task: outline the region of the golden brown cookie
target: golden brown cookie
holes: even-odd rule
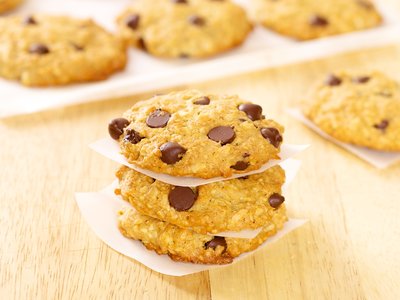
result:
[[[173,58],[180,57],[184,58],[191,57],[205,57],[220,53],[241,44],[245,39],[252,28],[243,9],[229,0],[138,0],[119,17],[117,21],[121,36],[132,45],[143,49],[156,56]]]
[[[0,13],[6,12],[13,9],[22,3],[23,0],[0,0]]]
[[[355,74],[346,72],[337,72],[320,81],[310,92],[304,107],[304,114],[319,127],[327,133],[337,139],[344,142],[373,149],[387,151],[400,151],[400,87],[398,83],[379,72],[368,72]]]
[[[227,238],[199,234],[187,229],[183,229],[171,224],[146,216],[140,214],[132,209],[128,208],[120,212],[118,221],[120,230],[123,235],[129,238],[141,241],[145,245],[147,249],[156,251],[159,254],[166,254],[176,261],[197,263],[200,264],[227,264],[232,262],[234,258],[243,253],[254,250],[266,241],[269,237],[273,235],[282,228],[287,219],[285,215],[277,216],[274,223],[265,226],[261,232],[254,239]]]
[[[250,103],[235,96],[222,96],[206,94],[195,90],[188,90],[164,95],[158,95],[147,101],[139,102],[126,112],[124,117],[113,120],[109,125],[109,131],[112,137],[119,140],[122,152],[129,162],[139,167],[156,172],[177,176],[188,176],[206,178],[221,176],[228,177],[235,173],[243,173],[258,169],[270,160],[279,158],[280,145],[282,141],[283,127],[274,121],[264,117],[260,106]]]
[[[127,59],[126,46],[120,39],[110,34],[90,20],[83,20],[59,16],[35,15],[24,17],[16,16],[0,18],[0,76],[13,80],[17,80],[28,86],[50,86],[98,80],[104,79],[117,71],[124,69]]]
[[[186,187],[176,187],[151,178],[126,167],[121,167],[117,174],[119,181],[120,189],[116,192],[122,195],[123,199],[129,202],[142,214],[150,216],[184,228],[189,228],[203,234],[230,231],[239,231],[247,229],[256,229],[272,223],[279,214],[282,218],[285,214],[283,203],[285,199],[281,194],[281,188],[285,180],[285,171],[279,166],[275,166],[262,173],[242,178],[212,183],[194,188]]]
[[[288,36],[301,40],[306,40],[356,31],[378,26],[382,22],[382,18],[370,0],[252,0],[254,16],[256,20],[266,27],[279,33]]]

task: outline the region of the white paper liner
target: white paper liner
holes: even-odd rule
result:
[[[175,276],[182,276],[225,266],[211,265],[202,265],[189,263],[175,262],[170,259],[167,255],[158,255],[153,251],[148,250],[138,241],[126,238],[119,232],[117,224],[117,214],[120,209],[129,205],[119,197],[115,195],[113,191],[116,186],[116,181],[114,184],[99,192],[95,193],[76,193],[76,200],[84,219],[99,238],[109,246],[118,252],[138,261],[153,270],[163,274]],[[234,263],[248,256],[274,242],[293,230],[304,224],[307,220],[290,219],[280,231],[275,235],[269,238],[265,243],[255,250],[251,252],[243,254],[234,259]]]
[[[257,26],[243,45],[233,50],[209,59],[199,60],[168,60],[156,58],[134,49],[129,50],[130,59],[125,71],[117,74],[107,80],[95,83],[78,84],[62,87],[38,88],[31,88],[25,87],[16,82],[0,79],[0,97],[8,101],[0,101],[0,117],[4,117],[35,112],[51,108],[105,99],[109,99],[168,88],[180,85],[188,85],[201,81],[206,81],[241,73],[255,71],[329,56],[340,53],[371,47],[393,44],[399,39],[400,23],[400,14],[383,3],[378,2],[379,7],[385,18],[385,24],[373,29],[304,42],[298,42]],[[79,17],[92,17],[100,24],[111,30],[115,29],[114,19],[132,0],[99,1],[95,0],[74,0],[64,1],[36,0],[27,2],[15,13],[24,14],[43,12],[48,13],[69,15]],[[249,1],[243,0],[237,0],[245,6]]]
[[[272,160],[262,166],[260,169],[241,174],[236,174],[230,177],[225,178],[223,177],[217,177],[206,179],[191,177],[180,177],[163,174],[144,169],[129,163],[126,159],[120,152],[120,148],[118,142],[110,138],[103,138],[89,145],[89,147],[98,153],[112,160],[135,170],[136,171],[153,178],[166,183],[177,186],[185,186],[194,187],[220,181],[243,177],[249,175],[261,173],[270,168],[294,156],[307,148],[309,145],[291,145],[283,144],[281,147],[280,160]]]
[[[372,165],[377,168],[382,169],[386,168],[400,160],[400,152],[386,152],[368,149],[368,148],[357,146],[342,142],[329,135],[317,126],[303,114],[299,108],[287,109],[288,114],[294,118],[300,121],[308,127],[324,138],[347,150],[352,153],[366,161]]]

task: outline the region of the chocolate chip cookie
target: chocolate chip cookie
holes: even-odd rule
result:
[[[138,0],[120,16],[117,20],[121,36],[132,45],[146,51],[155,56],[171,58],[205,57],[220,53],[241,44],[252,29],[252,24],[248,21],[245,11],[239,6],[228,0]]]
[[[6,12],[13,9],[19,5],[21,4],[22,0],[0,0],[0,13]]]
[[[168,254],[174,261],[189,262],[203,264],[227,264],[232,262],[234,258],[245,252],[253,251],[262,244],[271,236],[275,234],[278,230],[282,228],[287,219],[284,215],[278,215],[274,223],[268,224],[254,239],[226,238],[199,234],[187,229],[183,229],[174,225],[146,216],[140,214],[132,209],[128,208],[120,212],[118,221],[120,230],[123,235],[129,238],[141,241],[147,249],[156,251],[159,254]]]
[[[123,41],[107,32],[90,20],[83,20],[59,16],[32,15],[24,17],[16,16],[0,18],[0,76],[9,79],[19,81],[26,86],[48,86],[90,81],[105,79],[112,74],[124,68],[127,60],[126,47]]]
[[[329,75],[311,90],[304,107],[304,112],[307,117],[328,134],[341,141],[378,150],[389,151],[400,151],[400,84],[379,72],[371,72],[352,74],[345,72],[338,72]]]
[[[183,228],[189,228],[196,232],[203,234],[230,231],[239,231],[247,229],[256,229],[272,223],[278,214],[283,218],[285,211],[283,203],[285,199],[282,195],[281,187],[285,181],[285,171],[279,166],[275,166],[262,173],[242,178],[208,184],[194,188],[173,186],[151,178],[126,167],[121,167],[117,174],[120,187],[116,192],[121,195],[123,199],[129,202],[141,213],[173,224]]]
[[[220,96],[207,94],[194,90],[187,90],[163,95],[154,96],[152,99],[138,103],[125,113],[124,118],[118,118],[110,122],[109,127],[110,136],[119,141],[122,153],[130,163],[142,168],[156,172],[177,176],[189,176],[203,178],[211,178],[220,176],[228,177],[235,173],[243,173],[258,169],[264,164],[273,159],[279,159],[280,145],[282,141],[283,127],[274,121],[266,118],[263,114],[261,106],[250,103],[235,96]]]
[[[301,40],[308,40],[333,35],[366,29],[377,26],[382,22],[382,18],[370,0],[277,0],[253,0],[254,16],[256,20],[266,27],[284,35],[288,36]]]

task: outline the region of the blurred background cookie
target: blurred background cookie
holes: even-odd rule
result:
[[[245,40],[252,27],[243,9],[229,0],[220,1],[216,0],[211,1],[199,0],[138,0],[119,17],[117,21],[119,27],[120,35],[133,46],[140,48],[155,56],[176,58],[199,57],[205,57],[220,53],[239,45]]]
[[[304,107],[304,112],[307,117],[328,134],[341,141],[378,150],[389,151],[400,151],[400,87],[398,83],[379,72],[367,72],[359,74],[344,72],[336,72],[318,83],[310,92]]]
[[[251,0],[253,5],[253,13],[256,20],[266,27],[281,34],[301,40],[306,40],[371,28],[377,26],[382,22],[382,18],[370,0],[267,0]]]
[[[44,86],[63,85],[72,83],[101,80],[120,70],[124,69],[127,60],[126,47],[123,42],[90,20],[84,20],[63,16],[36,15],[23,17],[19,16],[5,17],[0,19],[0,76],[7,79],[16,80],[27,86]]]

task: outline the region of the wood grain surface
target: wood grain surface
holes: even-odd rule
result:
[[[400,299],[400,221],[400,162],[385,170],[378,170],[342,149],[324,140],[285,114],[285,109],[296,104],[315,79],[332,70],[350,68],[362,74],[366,69],[379,69],[400,80],[400,47],[393,46],[337,56],[332,58],[223,79],[193,86],[206,92],[235,94],[263,105],[266,115],[284,124],[286,128],[286,141],[292,143],[311,143],[311,148],[301,155],[303,168],[286,195],[290,217],[310,219],[306,225],[249,258],[229,267],[179,278],[161,275],[117,253],[101,242],[82,219],[74,199],[74,191],[95,191],[112,182],[117,165],[88,149],[88,143],[107,135],[107,121],[119,115],[137,100],[148,98],[150,94],[77,106],[8,119],[0,121],[0,242],[0,299],[265,299]]]

